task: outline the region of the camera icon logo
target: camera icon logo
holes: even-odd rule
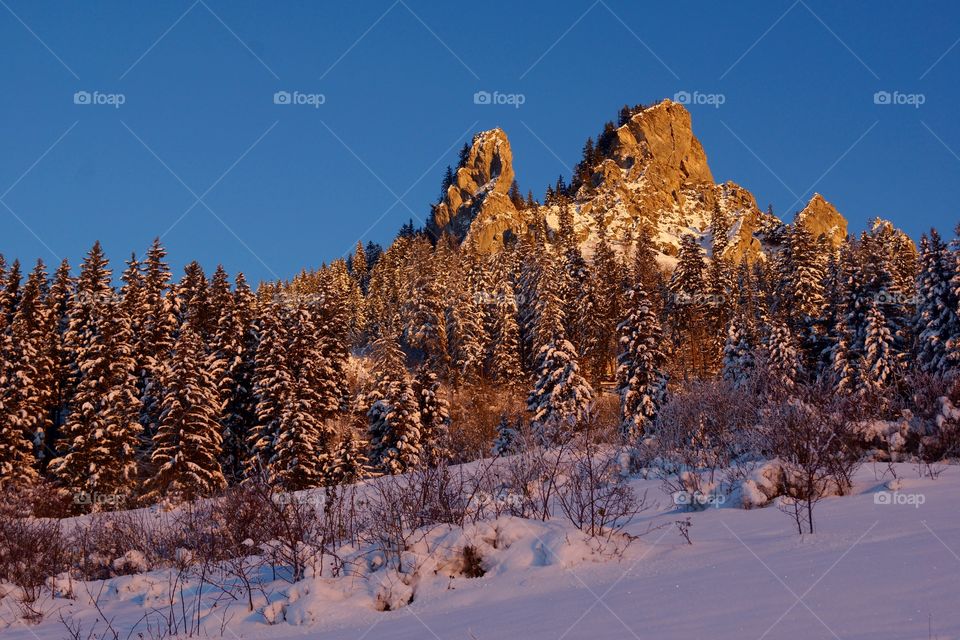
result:
[[[91,96],[90,92],[81,90],[74,93],[73,98],[73,103],[79,105],[86,105],[91,104]]]
[[[480,105],[486,105],[491,104],[492,100],[492,96],[490,92],[484,91],[479,91],[474,93],[473,98],[474,103]]]
[[[675,93],[673,100],[677,103],[682,104],[691,104],[691,94],[687,91],[682,90]]]
[[[291,104],[291,96],[290,92],[281,90],[274,93],[273,100],[274,104],[281,105]]]
[[[891,104],[892,99],[892,95],[890,92],[881,90],[874,93],[874,103],[878,105],[884,105]]]
[[[874,503],[878,505],[888,505],[892,504],[892,493],[883,491],[874,494]]]

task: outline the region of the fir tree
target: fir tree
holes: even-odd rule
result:
[[[742,313],[732,317],[728,324],[724,350],[722,378],[738,388],[743,387],[750,379],[755,366],[753,345],[751,345],[749,328],[745,317]]]
[[[96,242],[82,264],[76,294],[71,301],[66,342],[76,368],[76,385],[70,401],[70,413],[57,446],[59,457],[50,464],[50,471],[60,485],[77,499],[82,495],[93,499],[93,505],[116,505],[122,496],[126,496],[137,474],[136,453],[139,433],[136,370],[129,319],[116,299],[110,282],[111,274],[100,244]],[[100,503],[100,497],[113,496],[108,503]]]
[[[183,324],[175,344],[174,354],[165,383],[160,425],[153,437],[152,463],[155,470],[148,482],[149,498],[167,497],[186,500],[213,494],[227,486],[220,463],[222,440],[218,409],[219,399],[210,361],[193,322],[188,321]]]
[[[368,412],[371,453],[370,458],[371,465],[380,472],[388,474],[397,474],[420,466],[423,456],[421,441],[421,427],[418,401],[408,380],[404,364],[405,357],[395,338],[388,333],[375,342],[377,379],[376,388],[371,397],[372,405]]]
[[[165,261],[166,252],[157,237],[148,251],[144,263],[142,311],[138,314],[140,318],[140,333],[137,340],[135,354],[140,372],[141,416],[145,446],[149,446],[152,437],[159,425],[160,405],[163,395],[163,380],[165,376],[165,365],[172,351],[176,321],[172,301],[169,295],[171,272]]]
[[[800,352],[793,335],[786,323],[777,319],[770,327],[764,351],[764,363],[774,389],[793,390],[798,383],[802,372]]]
[[[45,301],[48,286],[46,269],[41,259],[25,283],[10,329],[10,365],[8,382],[0,392],[4,394],[7,412],[5,418],[13,429],[19,429],[35,444],[35,452],[38,458],[50,457],[44,446],[48,440],[47,432],[51,425],[52,409],[54,398],[55,366],[53,350],[57,343],[56,328],[50,311]]]
[[[566,338],[563,326],[562,311],[554,289],[555,278],[543,278],[538,296],[537,324],[535,328],[536,342],[538,347],[535,383],[527,398],[527,409],[532,413],[532,425],[534,432],[541,441],[548,444],[556,444],[568,438],[579,423],[588,418],[591,408],[593,391],[586,379],[582,376],[574,347]]]
[[[448,432],[450,421],[448,403],[441,395],[440,385],[436,375],[427,366],[420,366],[414,379],[412,388],[417,399],[420,418],[420,441],[423,454],[423,461],[429,466],[438,466],[444,464],[449,458],[451,453],[448,446]]]
[[[621,400],[621,433],[624,438],[632,440],[642,435],[656,415],[665,398],[667,378],[664,372],[665,357],[660,349],[662,334],[659,322],[642,285],[638,283],[630,290],[627,315],[618,327],[620,347],[617,372],[618,390]]]
[[[501,456],[510,455],[516,453],[519,445],[520,429],[519,419],[513,419],[505,413],[500,420],[496,427],[496,437],[493,444],[491,452],[493,456]]]
[[[331,467],[328,473],[328,477],[331,484],[350,484],[359,482],[373,475],[365,450],[367,445],[351,428],[348,433],[335,448],[331,462]]]
[[[894,337],[888,326],[881,307],[878,303],[874,302],[870,307],[866,317],[865,351],[864,355],[861,391],[870,394],[879,400],[883,400],[882,392],[897,381],[900,375],[900,359],[895,350],[895,344]]]
[[[955,284],[958,277],[958,267],[956,255],[942,241],[936,230],[931,230],[930,235],[921,239],[920,254],[920,271],[917,281],[918,302],[914,326],[918,336],[917,343],[918,359],[922,370],[935,374],[946,375],[960,368],[960,361],[955,362],[948,357],[948,346],[960,336],[960,295]]]
[[[508,278],[504,277],[498,284],[496,291],[496,314],[492,338],[493,349],[490,359],[489,370],[493,379],[502,384],[510,384],[515,383],[522,379],[523,373],[520,357],[519,328],[517,321],[518,311],[513,287]]]

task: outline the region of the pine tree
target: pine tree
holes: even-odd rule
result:
[[[342,439],[335,449],[332,457],[331,466],[328,477],[331,484],[350,484],[359,482],[373,475],[365,452],[367,445],[351,428],[348,434]]]
[[[140,371],[141,423],[143,427],[144,447],[149,448],[152,437],[159,425],[161,401],[164,393],[162,380],[165,376],[165,366],[171,354],[176,324],[172,300],[169,295],[171,272],[165,261],[166,253],[158,237],[147,252],[143,267],[143,309],[140,314],[140,333],[137,340],[135,354]]]
[[[245,465],[247,476],[254,477],[265,474],[274,455],[285,403],[290,394],[289,389],[293,383],[286,364],[287,358],[284,331],[279,304],[265,302],[258,311],[259,339],[255,354],[254,391],[257,402],[256,409],[256,421],[248,436],[248,458]]]
[[[10,308],[12,293],[5,286],[0,291],[0,489],[7,490],[12,487],[30,485],[38,480],[37,464],[30,432],[23,428],[18,410],[17,375],[17,361],[11,329],[11,319],[7,312]],[[5,260],[0,255],[0,280],[7,276]]]
[[[420,440],[424,462],[429,466],[438,466],[444,464],[449,458],[451,453],[448,446],[448,430],[450,423],[450,416],[447,402],[441,395],[440,385],[435,374],[427,366],[420,366],[413,382],[413,392],[417,399],[420,418]]]
[[[518,311],[513,287],[508,277],[503,277],[497,285],[496,294],[496,314],[492,336],[493,350],[490,357],[489,371],[493,379],[502,384],[512,384],[521,380],[523,376],[522,364],[520,358],[520,343],[519,328],[517,320]]]
[[[749,329],[745,315],[741,313],[732,317],[727,328],[727,335],[724,347],[724,353],[722,375],[723,379],[731,383],[734,387],[739,388],[744,387],[751,377],[755,366],[754,355],[754,348],[751,342]]]
[[[370,399],[373,403],[368,412],[369,426],[368,430],[371,449],[370,462],[375,469],[386,474],[397,474],[420,466],[423,455],[421,440],[419,406],[413,390],[408,380],[404,364],[405,357],[395,338],[388,333],[375,342],[377,380],[376,388]]]
[[[953,362],[948,356],[948,346],[960,336],[960,294],[954,284],[960,272],[956,256],[942,241],[936,230],[931,230],[930,235],[921,239],[920,254],[920,273],[917,280],[918,303],[914,325],[918,338],[917,356],[922,370],[945,376],[960,367],[960,362]]]
[[[664,369],[666,359],[660,348],[662,341],[662,331],[647,294],[638,282],[629,293],[627,315],[618,327],[620,347],[617,372],[618,390],[621,400],[621,433],[624,438],[632,440],[642,435],[656,415],[665,398],[667,379]]]
[[[896,382],[900,376],[901,363],[898,355],[895,350],[895,342],[894,337],[888,326],[881,307],[878,303],[874,302],[870,307],[866,319],[865,351],[864,355],[861,391],[870,394],[878,400],[883,400],[883,391]]]
[[[335,435],[329,419],[338,406],[324,407],[323,400],[331,394],[325,386],[335,386],[326,359],[320,349],[320,340],[311,309],[306,305],[300,304],[287,310],[285,319],[285,365],[291,383],[286,389],[283,409],[280,414],[273,456],[268,466],[272,481],[287,490],[299,490],[317,486],[325,480],[324,474],[333,448]]]
[[[168,497],[177,500],[189,500],[197,497],[210,495],[224,488],[226,483],[220,463],[222,440],[219,418],[219,399],[215,379],[211,372],[211,359],[206,353],[194,323],[187,318],[180,329],[165,385],[160,425],[153,437],[153,449],[151,461],[156,470],[148,482],[148,498]]]
[[[70,413],[57,446],[59,457],[50,464],[50,471],[62,487],[77,499],[84,494],[100,507],[102,497],[112,496],[109,505],[117,505],[121,496],[127,496],[137,473],[136,453],[139,442],[138,406],[136,383],[136,362],[133,356],[133,340],[130,323],[111,286],[111,273],[100,245],[96,242],[82,264],[76,294],[71,301],[66,342],[76,366],[76,386],[70,401]]]
[[[46,301],[51,333],[49,345],[51,361],[53,365],[49,423],[45,436],[45,441],[41,449],[44,453],[40,459],[40,471],[45,474],[47,465],[57,450],[60,435],[68,415],[68,404],[73,388],[73,368],[70,352],[66,343],[66,333],[68,328],[70,303],[74,293],[74,281],[70,274],[70,267],[68,261],[64,259],[55,272]]]
[[[793,390],[798,383],[802,372],[800,352],[795,339],[788,325],[784,321],[776,320],[770,326],[766,342],[764,354],[764,362],[767,372],[775,389]]]
[[[211,288],[213,304],[218,317],[211,348],[220,407],[221,434],[223,439],[221,465],[225,476],[230,483],[239,482],[245,475],[245,463],[249,456],[248,442],[250,426],[256,422],[256,399],[253,392],[253,371],[257,337],[254,326],[255,300],[242,274],[236,274],[234,292],[230,292],[225,272],[218,266]]]
[[[706,375],[712,349],[705,320],[706,283],[704,278],[705,266],[702,249],[694,236],[686,234],[681,239],[677,265],[669,283],[670,296],[668,310],[671,339],[683,377],[687,380],[691,375],[702,377]]]
[[[510,455],[516,453],[518,449],[520,433],[520,419],[513,419],[505,413],[497,424],[496,429],[497,436],[494,441],[491,452],[493,456],[501,456]]]
[[[47,432],[51,426],[52,408],[54,400],[55,366],[53,350],[57,343],[56,328],[50,311],[46,304],[48,285],[46,269],[42,260],[38,260],[25,285],[10,328],[10,361],[9,380],[0,392],[5,396],[6,420],[10,422],[9,429],[18,429],[34,443],[37,459],[49,458],[49,452],[44,448],[48,438]]]
[[[568,438],[579,423],[588,418],[591,408],[593,391],[586,379],[581,375],[576,351],[565,335],[562,310],[554,288],[557,278],[548,277],[541,280],[537,303],[537,323],[535,329],[535,343],[538,347],[535,383],[527,398],[527,408],[532,414],[532,425],[535,435],[546,444],[556,444]]]

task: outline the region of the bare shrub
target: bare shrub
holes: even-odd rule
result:
[[[17,587],[14,599],[24,620],[34,623],[40,622],[44,615],[42,604],[48,578],[59,574],[69,569],[69,558],[61,525],[58,521],[0,516],[0,582],[9,582]]]
[[[786,500],[781,501],[781,508],[793,518],[799,533],[803,533],[805,524],[808,533],[814,533],[814,507],[826,495],[844,495],[851,488],[853,474],[860,463],[861,453],[857,446],[853,425],[856,414],[856,400],[838,396],[822,385],[806,385],[798,390],[797,397],[771,405],[765,411],[765,426],[771,449],[783,465]]]
[[[621,471],[614,450],[596,441],[590,431],[578,437],[569,452],[569,460],[564,466],[564,474],[557,487],[557,498],[562,512],[573,525],[591,537],[609,539],[628,525],[635,515],[645,508],[646,496],[638,497]]]
[[[640,454],[654,467],[667,492],[703,496],[729,490],[731,485],[728,470],[741,462],[762,453],[762,447],[753,433],[758,411],[753,395],[724,381],[697,382],[672,397],[662,408],[654,425],[654,435],[644,447],[648,449]],[[690,507],[705,506],[707,502],[688,501]]]

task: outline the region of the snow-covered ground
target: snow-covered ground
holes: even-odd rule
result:
[[[635,534],[650,531],[618,553],[601,551],[560,516],[547,523],[506,517],[459,530],[437,529],[415,547],[409,561],[419,564],[418,577],[407,586],[385,569],[350,578],[309,578],[294,585],[280,581],[270,585],[270,609],[248,614],[243,603],[223,601],[207,610],[204,626],[210,636],[231,638],[404,639],[621,639],[625,638],[696,639],[830,638],[883,640],[960,639],[960,467],[950,466],[936,479],[920,478],[915,465],[900,464],[897,493],[888,492],[882,466],[865,465],[857,474],[854,496],[825,498],[816,508],[816,535],[799,537],[790,518],[774,506],[747,511],[731,505],[688,514],[678,512],[656,481],[637,480],[635,487],[660,505],[639,515],[627,530]],[[123,639],[151,607],[160,607],[169,587],[166,572],[120,577],[86,586],[100,595],[99,606]],[[74,585],[79,597],[50,601],[46,619],[37,626],[17,622],[10,601],[0,602],[0,614],[10,625],[0,630],[3,640],[50,640],[69,637],[56,610],[89,628],[99,615],[84,595],[88,588]],[[471,543],[482,556],[486,574],[479,578],[454,577],[459,548]],[[399,604],[407,600],[415,589],[413,602],[390,611],[377,611],[377,600],[390,590]],[[690,546],[680,535],[674,521],[691,517]]]

